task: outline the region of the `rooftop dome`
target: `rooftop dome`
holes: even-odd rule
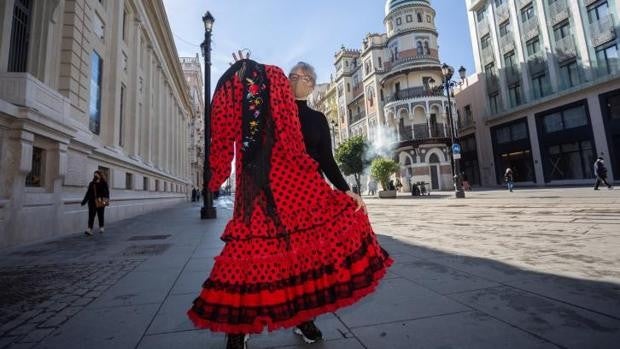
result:
[[[421,4],[430,6],[430,0],[388,0],[386,1],[385,10],[385,14],[386,16],[391,12],[401,7],[403,7],[409,5],[416,5]]]

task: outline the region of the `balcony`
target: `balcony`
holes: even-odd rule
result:
[[[410,126],[406,126],[400,129],[399,142],[412,141],[417,141],[429,139],[444,139],[449,137],[449,127],[444,127],[444,123],[439,123],[431,124],[430,127],[425,123],[423,124],[415,124]]]
[[[353,98],[357,97],[361,94],[363,93],[363,84],[359,83],[355,85],[354,85],[352,89],[352,94]]]
[[[430,61],[434,63],[439,63],[439,58],[437,49],[431,49],[429,54],[418,54],[416,50],[408,50],[414,52],[411,54],[405,54],[405,52],[399,53],[399,58],[391,62],[385,62],[382,68],[376,68],[376,72],[382,74],[386,73],[402,65],[410,63],[415,63],[419,61]]]
[[[481,50],[481,56],[483,64],[484,65],[494,61],[494,54],[492,45],[489,45]]]
[[[530,75],[532,75],[540,73],[546,70],[547,66],[546,62],[541,52],[528,57],[528,66]]]
[[[539,34],[539,26],[538,19],[535,15],[534,17],[528,19],[524,22],[522,22],[522,34],[525,42],[533,38]]]
[[[505,2],[495,9],[496,21],[496,22],[500,24],[502,23],[510,17],[510,13],[509,9],[508,2]]]
[[[569,35],[557,41],[556,40],[555,51],[559,62],[563,62],[571,59],[577,57],[577,51],[574,40],[573,36]]]
[[[476,126],[475,125],[475,121],[471,115],[467,117],[465,117],[461,120],[459,119],[457,123],[459,130],[464,130],[468,128]]]
[[[549,6],[549,13],[550,21],[552,26],[568,18],[570,14],[570,10],[566,0],[557,0]]]
[[[516,0],[517,10],[519,10],[532,2],[532,0]]]
[[[494,92],[499,90],[499,80],[496,74],[488,74],[486,77],[486,82],[487,92]]]
[[[521,71],[514,66],[510,67],[506,67],[508,68],[505,70],[506,77],[506,81],[509,85],[519,81],[521,80]]]
[[[349,121],[349,125],[351,125],[365,118],[365,113],[361,112],[359,113],[358,113],[350,115]]]
[[[423,86],[414,87],[401,90],[391,95],[387,96],[386,103],[394,102],[394,101],[410,99],[415,98],[424,98],[429,97],[444,96],[442,91],[435,91],[431,89],[427,88]]]
[[[511,51],[515,49],[515,43],[512,32],[508,32],[503,36],[499,38],[500,50],[502,54],[504,54]]]
[[[596,47],[606,43],[615,39],[616,35],[614,23],[612,16],[608,15],[607,17],[602,18],[597,21],[592,23],[589,25],[590,37],[592,41],[592,46]]]
[[[478,36],[481,37],[489,33],[490,31],[490,26],[487,18],[486,17],[477,23]]]

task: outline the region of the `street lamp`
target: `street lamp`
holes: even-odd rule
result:
[[[205,36],[204,41],[201,45],[202,52],[204,57],[205,73],[205,79],[204,84],[205,88],[204,97],[204,141],[205,157],[203,171],[203,206],[201,209],[201,219],[215,219],[217,215],[215,207],[213,205],[213,196],[208,187],[208,183],[211,177],[209,162],[211,133],[211,102],[210,98],[211,56],[211,37],[214,20],[214,18],[209,11],[202,17],[205,31]]]
[[[336,135],[335,130],[337,126],[335,120],[331,120],[330,125],[331,125],[332,141],[332,152],[334,152],[336,148]]]
[[[454,145],[459,143],[458,136],[455,130],[453,119],[451,99],[452,90],[454,87],[462,85],[466,77],[466,70],[462,65],[458,71],[461,81],[455,81],[451,80],[454,74],[454,68],[445,63],[441,67],[443,77],[442,86],[437,87],[438,90],[445,90],[448,100],[448,115],[450,126],[451,145],[450,147],[453,159],[454,176],[453,177],[455,189],[455,194],[456,198],[465,198],[465,193],[462,184],[462,178],[460,168],[460,152],[455,154],[454,150]],[[432,80],[431,84],[435,82]]]

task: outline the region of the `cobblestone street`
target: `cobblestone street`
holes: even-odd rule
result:
[[[616,348],[620,338],[620,199],[617,191],[594,192],[590,187],[565,189],[524,189],[509,193],[502,191],[468,192],[465,200],[452,199],[452,193],[434,193],[430,197],[416,198],[405,196],[390,200],[366,198],[374,227],[383,245],[397,261],[376,293],[356,305],[317,319],[326,339],[323,343],[307,346],[288,330],[251,337],[249,348]],[[88,237],[78,234],[61,239],[0,252],[0,348],[225,348],[224,335],[194,329],[185,313],[207,275],[222,244],[219,235],[231,212],[231,202],[226,197],[218,202],[218,220],[200,221],[198,205],[186,204],[106,226],[106,233]]]

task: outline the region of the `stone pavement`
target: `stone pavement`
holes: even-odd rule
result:
[[[590,188],[518,189],[513,194],[502,191],[468,192],[465,200],[453,199],[450,194],[440,192],[424,198],[401,197],[392,200],[366,199],[375,229],[384,247],[391,252],[396,262],[377,292],[353,306],[319,318],[318,323],[327,341],[307,346],[288,330],[251,337],[250,348],[583,348],[620,348],[620,190],[595,192]],[[185,314],[213,264],[213,258],[223,246],[218,237],[231,212],[229,200],[220,200],[217,221],[200,221],[198,205],[187,204],[109,225],[105,234],[88,237],[76,234],[62,239],[0,252],[0,348],[225,348],[224,335],[194,329]]]

